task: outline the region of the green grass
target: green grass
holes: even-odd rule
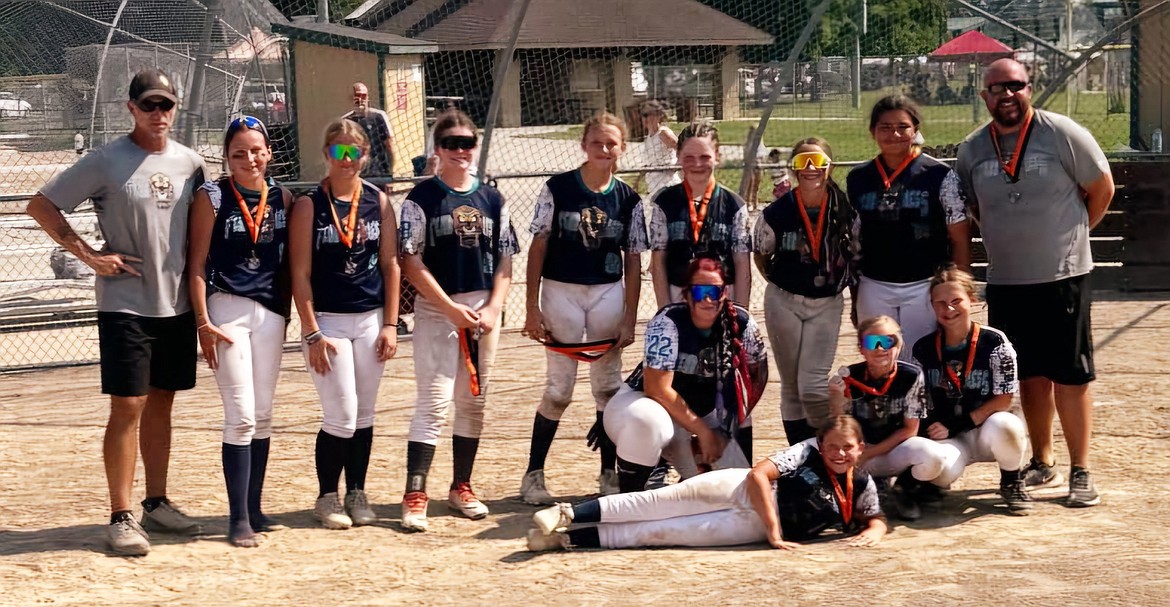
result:
[[[800,139],[816,136],[826,139],[833,149],[833,156],[840,161],[858,161],[873,157],[878,151],[867,130],[869,108],[888,91],[864,92],[861,97],[861,109],[854,109],[847,95],[816,102],[802,99],[795,103],[781,102],[775,106],[763,138],[763,144],[768,147],[788,147]],[[1091,131],[1106,152],[1114,151],[1126,145],[1129,139],[1130,113],[1107,113],[1107,96],[1103,93],[1076,93],[1073,98],[1071,117]],[[988,118],[981,100],[974,121],[971,105],[924,106],[922,131],[928,145],[957,144]],[[750,130],[758,124],[757,120],[716,121],[720,134],[720,142],[725,145],[744,145]],[[581,140],[581,126],[572,126],[563,131],[530,136],[552,139]],[[1062,114],[1068,113],[1068,98],[1066,93],[1058,93],[1047,102],[1046,108]],[[677,133],[686,124],[672,123],[671,128]]]

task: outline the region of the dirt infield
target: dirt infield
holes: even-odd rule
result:
[[[298,353],[285,355],[266,496],[266,510],[292,529],[271,534],[260,549],[234,549],[224,541],[227,507],[220,465],[221,407],[213,379],[202,369],[198,388],[177,398],[171,472],[171,497],[203,522],[210,535],[192,540],[156,535],[152,554],[139,560],[107,556],[102,537],[108,500],[99,451],[107,405],[99,393],[96,366],[0,377],[0,605],[192,605],[457,604],[466,605],[648,603],[653,600],[723,604],[822,605],[845,601],[864,605],[1166,605],[1170,598],[1170,551],[1164,533],[1170,473],[1170,404],[1158,398],[1170,392],[1170,301],[1149,299],[1098,302],[1094,326],[1100,379],[1094,389],[1097,417],[1093,467],[1104,504],[1088,510],[1068,510],[1057,503],[1065,489],[1043,491],[1032,517],[1004,515],[994,494],[998,476],[993,464],[975,465],[938,510],[911,526],[899,525],[879,548],[858,550],[830,540],[785,554],[762,546],[712,550],[644,550],[530,555],[522,549],[532,510],[515,499],[526,460],[533,411],[542,390],[544,353],[513,332],[503,337],[475,480],[493,515],[475,522],[449,516],[441,501],[431,501],[432,532],[407,535],[397,529],[405,459],[405,435],[414,393],[410,343],[388,367],[382,388],[368,489],[382,523],[341,532],[321,529],[310,519],[315,489],[312,451],[320,416],[316,396]],[[593,418],[586,382],[579,382],[578,400],[568,411],[547,464],[551,491],[582,497],[596,490],[596,456],[587,451],[583,437]],[[774,376],[756,416],[756,455],[785,447],[778,411],[778,387]],[[449,440],[440,444],[430,485],[435,499],[451,478]],[[838,353],[839,363],[857,358],[847,330]],[[1063,441],[1058,440],[1058,459],[1068,473]],[[632,367],[637,350],[629,350],[626,368]],[[140,465],[136,496],[143,491]]]

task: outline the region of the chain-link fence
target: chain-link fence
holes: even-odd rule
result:
[[[466,111],[483,129],[479,166],[510,201],[513,220],[525,248],[536,197],[545,179],[582,163],[581,123],[603,109],[624,118],[630,130],[621,176],[639,189],[679,168],[640,110],[650,100],[665,110],[665,125],[675,133],[692,120],[711,120],[720,132],[718,179],[757,208],[770,201],[773,182],[792,142],[814,135],[828,139],[842,165],[872,157],[877,150],[866,129],[869,108],[883,95],[902,92],[922,103],[926,144],[940,157],[952,157],[956,145],[987,116],[979,93],[981,66],[1000,56],[1013,56],[1029,66],[1037,104],[1067,114],[1092,131],[1108,152],[1161,150],[1162,100],[1160,75],[1170,61],[1162,46],[1137,44],[1139,37],[1160,41],[1170,26],[1165,1],[971,0],[823,0],[783,1],[737,0],[330,0],[7,0],[0,7],[0,174],[0,340],[6,368],[93,360],[96,352],[91,276],[65,258],[22,212],[29,196],[83,152],[129,130],[124,91],[132,72],[158,66],[180,83],[180,117],[173,136],[203,154],[213,172],[220,170],[222,128],[231,118],[244,112],[264,119],[273,137],[273,176],[304,190],[324,175],[320,136],[327,123],[352,109],[352,83],[366,83],[370,106],[386,111],[392,132],[390,170],[369,177],[387,184],[397,202],[428,167],[430,126],[448,106]],[[507,325],[523,322],[525,256],[514,259],[514,286],[508,298]],[[90,240],[99,239],[92,214],[80,213],[70,220]],[[646,318],[655,311],[647,274],[639,313]],[[752,303],[760,307],[763,282],[757,273]]]

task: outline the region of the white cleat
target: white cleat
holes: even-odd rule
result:
[[[520,489],[520,498],[524,503],[532,505],[549,505],[555,503],[555,499],[547,490],[543,470],[534,470],[525,474]]]
[[[533,514],[533,520],[539,529],[543,534],[548,535],[565,531],[572,523],[574,516],[572,505],[567,503],[557,503],[556,505],[540,510]]]
[[[530,552],[538,552],[558,550],[569,550],[570,546],[568,540],[568,536],[561,533],[557,533],[550,535],[543,534],[539,529],[531,529],[527,535],[527,547]]]

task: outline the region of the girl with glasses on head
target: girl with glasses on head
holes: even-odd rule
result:
[[[969,266],[969,222],[960,193],[958,176],[949,167],[921,151],[920,110],[914,102],[904,96],[888,96],[878,101],[871,110],[869,131],[881,151],[876,158],[851,170],[847,178],[848,196],[860,218],[861,261],[859,283],[854,294],[853,320],[886,314],[898,321],[911,344],[934,329],[934,316],[929,303],[928,283],[935,270],[941,265],[953,262],[963,269]],[[907,350],[902,360],[910,360]]]
[[[597,419],[592,434],[601,453],[600,489],[602,493],[616,493],[615,450],[603,432],[602,411],[621,383],[621,350],[633,342],[641,284],[641,252],[646,249],[645,223],[640,198],[634,189],[613,175],[625,146],[625,123],[610,113],[600,113],[585,123],[581,147],[588,157],[580,168],[549,178],[536,201],[535,216],[529,229],[534,238],[528,255],[527,310],[524,334],[547,346],[547,384],[534,420],[528,468],[520,488],[521,500],[531,504],[553,503],[545,486],[544,465],[561,417],[572,399],[580,354],[586,354]]]
[[[188,276],[190,296],[197,320],[199,343],[204,356],[218,383],[224,408],[222,460],[229,505],[229,541],[237,547],[259,546],[259,533],[280,527],[261,512],[261,496],[270,448],[274,394],[282,358],[285,329],[290,312],[287,255],[288,236],[287,214],[292,202],[292,194],[267,177],[266,169],[273,155],[264,123],[248,115],[233,120],[226,130],[223,147],[228,174],[213,182],[205,182],[197,191],[190,213],[188,239]]]
[[[647,100],[641,104],[640,114],[646,135],[641,150],[644,165],[654,167],[678,165],[677,149],[679,138],[670,128],[667,122],[667,116],[664,104],[657,100]],[[671,170],[646,172],[644,176],[648,196],[652,197],[662,188],[680,183],[677,171]]]
[[[767,357],[758,327],[745,308],[730,302],[723,267],[717,259],[701,257],[690,262],[684,275],[685,287],[682,303],[666,305],[648,324],[645,335],[645,358],[605,407],[604,429],[616,446],[619,489],[624,493],[642,490],[661,456],[673,465],[684,480],[699,473],[702,469],[748,466],[751,460],[751,410],[762,394],[767,378]]]
[[[456,407],[452,431],[453,475],[447,502],[450,509],[476,521],[489,513],[472,488],[471,477],[483,427],[485,400],[499,336],[500,315],[512,276],[512,257],[519,249],[504,199],[496,189],[477,180],[471,170],[477,140],[475,123],[460,111],[443,114],[435,124],[434,134],[440,174],[415,186],[403,204],[400,241],[406,275],[417,290],[413,344],[417,397],[407,445],[407,480],[402,506],[402,528],[412,531],[428,530],[426,481],[440,433],[452,401]]]
[[[858,246],[856,214],[832,178],[831,147],[822,139],[810,138],[795,143],[789,163],[797,185],[763,210],[755,225],[753,240],[755,262],[768,281],[765,291],[765,322],[781,379],[781,414],[788,442],[794,444],[811,437],[828,416],[829,397],[826,380],[832,369],[844,303],[843,290],[855,282],[855,254]]]
[[[687,126],[679,135],[678,153],[683,169],[683,183],[663,188],[651,198],[649,237],[652,254],[650,268],[658,307],[683,300],[689,264],[697,257],[706,256],[718,259],[728,282],[731,299],[746,306],[750,299],[751,276],[750,261],[750,239],[747,226],[748,209],[743,199],[734,192],[717,183],[715,173],[719,160],[718,131],[711,124],[700,123]]]
[[[297,200],[289,230],[294,299],[301,322],[303,353],[323,408],[323,424],[317,436],[315,453],[319,493],[313,513],[325,528],[338,529],[370,524],[377,520],[364,489],[372,445],[377,394],[386,361],[396,355],[400,274],[397,255],[397,228],[394,212],[387,197],[378,187],[363,180],[360,173],[369,159],[369,143],[360,125],[342,118],[326,127],[323,150],[327,163],[327,176],[309,195]],[[344,470],[347,491],[343,508],[338,495],[338,483]]]
[[[1032,505],[1030,496],[1025,492],[1022,466],[1027,440],[1026,426],[1010,409],[1013,396],[1019,390],[1015,350],[1005,335],[997,329],[976,323],[970,318],[971,304],[978,301],[974,279],[970,274],[952,266],[938,270],[930,283],[931,302],[938,323],[935,331],[919,340],[913,347],[913,358],[924,369],[927,392],[931,403],[930,414],[922,421],[919,433],[952,451],[946,468],[923,492],[936,498],[942,497],[934,487],[947,487],[961,476],[967,466],[976,462],[997,462],[1000,469],[1000,494],[1011,514],[1027,514]]]
[[[773,548],[791,550],[831,529],[850,537],[849,546],[865,547],[877,545],[888,530],[881,513],[875,481],[856,465],[865,445],[858,422],[846,416],[832,418],[811,438],[758,462],[754,467],[713,471],[668,487],[645,492],[607,496],[573,505],[561,503],[533,515],[537,527],[528,533],[529,551],[587,548],[621,548],[674,546],[705,547],[740,545],[767,541]]]
[[[921,515],[911,493],[916,481],[930,482],[941,474],[946,464],[946,450],[929,440],[917,436],[921,419],[926,416],[928,408],[921,367],[912,362],[898,360],[903,341],[901,330],[897,322],[886,315],[864,320],[858,325],[859,347],[864,361],[840,369],[829,381],[830,408],[834,415],[847,414],[857,419],[863,431],[866,446],[858,465],[875,477],[882,500],[885,506],[892,477],[898,477],[896,501],[891,505],[898,516],[907,520],[916,520]]]

